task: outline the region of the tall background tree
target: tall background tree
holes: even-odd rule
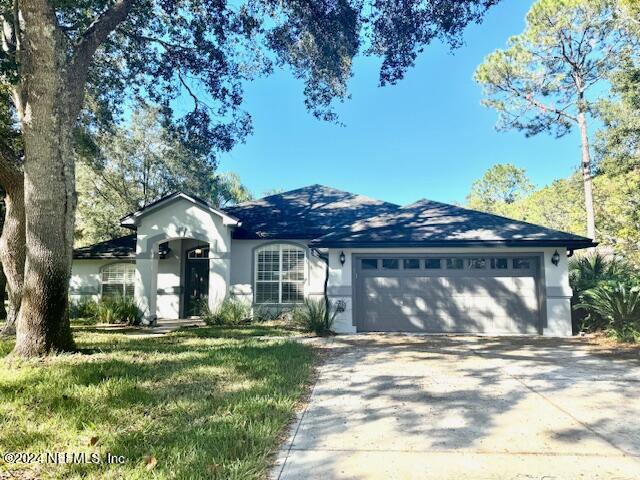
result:
[[[506,207],[523,198],[532,192],[534,188],[526,174],[525,170],[519,168],[512,164],[496,164],[486,171],[483,177],[473,182],[469,195],[467,197],[467,205],[471,208],[498,214],[504,214]]]
[[[197,196],[217,206],[222,206],[247,200],[252,197],[237,175],[231,173],[217,174],[215,159],[184,144],[174,132],[162,125],[159,109],[142,103],[132,112],[131,117],[126,123],[114,126],[90,138],[90,144],[79,150],[79,161],[76,165],[76,184],[78,196],[75,233],[76,245],[85,245],[132,233],[119,227],[119,219],[129,213],[145,206],[172,192],[184,191]]]
[[[603,211],[601,221],[605,235],[604,240],[640,266],[640,65],[637,58],[632,57],[627,59],[619,70],[611,75],[612,90],[611,95],[598,103],[598,111],[604,127],[598,132],[596,139],[596,151],[598,163],[598,175],[595,182],[601,182],[603,190],[599,206]]]
[[[6,82],[0,82],[0,186],[3,196],[2,207],[2,233],[0,237],[0,257],[8,300],[6,311],[6,320],[1,334],[15,334],[15,326],[21,303],[25,254],[25,241],[22,164],[23,150],[23,145],[19,127],[11,99],[11,88]],[[12,70],[3,61],[0,65],[0,79],[7,74],[2,69]]]
[[[586,217],[586,232],[589,237],[596,239],[596,228],[592,185],[593,165],[590,150],[588,123],[592,109],[591,90],[597,89],[617,64],[628,44],[621,32],[617,16],[617,3],[613,0],[540,0],[533,5],[526,18],[527,26],[523,33],[509,39],[509,48],[491,53],[476,71],[475,78],[483,86],[485,98],[484,104],[499,112],[498,128],[523,130],[527,136],[552,131],[558,137],[568,134],[574,126],[578,126],[581,143],[581,167]]]
[[[75,152],[79,126],[89,135],[97,124],[116,121],[127,99],[141,96],[159,105],[166,125],[175,130],[191,148],[207,151],[227,150],[250,130],[249,118],[241,111],[242,81],[270,70],[272,57],[278,65],[288,65],[305,84],[306,105],[318,117],[333,120],[332,99],[346,100],[354,56],[360,53],[381,56],[380,84],[395,83],[413,65],[421,48],[437,37],[456,47],[463,27],[479,19],[496,0],[393,0],[371,1],[349,0],[309,1],[251,0],[227,3],[223,0],[0,0],[0,11],[3,19],[1,72],[3,88],[11,94],[11,117],[16,119],[24,152],[2,148],[0,180],[16,210],[7,209],[5,228],[14,221],[24,230],[26,249],[23,286],[14,355],[33,356],[74,347],[67,316],[67,298],[73,243],[76,200],[75,181]],[[19,251],[17,241],[2,255],[3,265],[9,260],[7,251]],[[6,188],[14,184],[24,187],[24,193]],[[192,107],[185,112],[183,98],[190,98]],[[20,216],[18,205],[24,205],[24,222]]]

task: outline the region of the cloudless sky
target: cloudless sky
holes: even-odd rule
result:
[[[221,157],[220,170],[237,172],[243,182],[257,197],[274,188],[287,190],[318,183],[400,204],[407,204],[422,198],[448,202],[463,202],[472,182],[493,164],[509,162],[525,169],[535,185],[542,186],[572,173],[579,165],[580,149],[577,130],[560,140],[545,133],[529,139],[518,131],[500,132],[495,131],[496,112],[480,105],[481,89],[473,80],[473,72],[488,53],[505,46],[509,36],[520,33],[524,27],[524,18],[532,2],[523,0],[505,0],[493,7],[480,25],[471,25],[464,33],[465,46],[452,52],[438,43],[428,46],[405,78],[395,86],[377,87],[380,59],[358,57],[350,84],[351,99],[337,106],[342,126],[319,121],[306,111],[303,101],[303,84],[284,71],[246,85],[245,109],[253,116],[254,133],[245,142]]]

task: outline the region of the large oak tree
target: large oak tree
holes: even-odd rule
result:
[[[469,22],[478,21],[495,0],[287,0],[252,0],[228,2],[224,0],[0,0],[3,20],[2,90],[10,96],[14,131],[18,131],[24,148],[14,149],[1,139],[0,182],[7,193],[7,211],[1,253],[5,271],[24,269],[24,285],[19,285],[20,274],[9,273],[12,292],[22,291],[14,355],[33,356],[74,348],[67,317],[67,295],[71,264],[76,197],[74,164],[75,134],[80,126],[89,132],[95,123],[116,121],[126,99],[141,96],[161,105],[166,121],[193,147],[227,149],[247,131],[249,118],[240,111],[243,80],[269,71],[273,65],[288,65],[304,83],[307,107],[318,117],[333,120],[332,99],[345,99],[354,56],[360,53],[382,57],[380,84],[395,83],[412,66],[421,48],[437,37],[455,46],[459,43],[461,31]]]

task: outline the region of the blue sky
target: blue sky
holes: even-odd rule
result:
[[[231,152],[221,157],[220,170],[237,172],[246,186],[257,196],[272,188],[291,189],[318,183],[405,205],[423,197],[446,202],[463,202],[472,182],[493,164],[509,162],[525,169],[534,183],[539,187],[572,173],[579,163],[580,149],[577,131],[559,140],[545,133],[529,139],[519,132],[498,132],[494,129],[497,113],[480,105],[481,89],[472,79],[474,70],[488,53],[504,46],[509,36],[520,33],[524,26],[524,17],[532,2],[521,0],[505,0],[489,12],[482,24],[472,26],[465,31],[465,45],[451,54],[448,48],[435,44],[426,48],[415,66],[397,86],[377,87],[379,59],[357,58],[350,89],[353,98],[336,108],[345,127],[321,122],[306,111],[303,103],[302,84],[286,72],[280,71],[267,78],[246,85],[245,109],[253,116],[254,134]]]

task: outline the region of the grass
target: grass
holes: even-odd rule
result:
[[[0,452],[76,452],[97,453],[103,461],[107,453],[126,458],[123,464],[90,463],[53,465],[0,464],[0,472],[9,470],[18,476],[36,475],[42,478],[159,479],[246,479],[263,477],[283,431],[311,375],[315,354],[310,347],[289,341],[255,339],[256,335],[283,335],[285,330],[261,325],[241,327],[210,327],[185,330],[153,338],[144,338],[83,327],[75,333],[80,353],[56,356],[39,362],[4,363],[0,368]],[[12,348],[12,342],[0,339],[0,355],[5,356]]]

